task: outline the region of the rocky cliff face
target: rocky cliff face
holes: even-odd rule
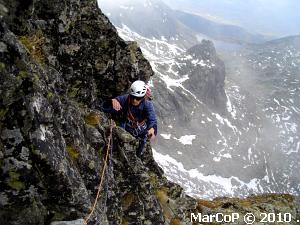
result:
[[[97,7],[95,1],[34,1],[18,1],[0,2],[1,21],[0,30],[0,172],[0,224],[11,225],[58,224],[53,221],[77,221],[72,224],[80,224],[89,212],[95,198],[104,163],[109,133],[109,119],[96,108],[103,99],[125,92],[132,81],[138,77],[147,81],[153,73],[149,64],[143,57],[139,48],[133,43],[127,43],[118,37],[115,29]],[[185,195],[180,187],[165,179],[161,170],[153,159],[151,147],[147,145],[147,152],[142,161],[135,156],[137,141],[122,129],[115,127],[112,133],[113,144],[111,150],[108,171],[105,175],[101,195],[89,224],[154,224],[192,224],[189,220],[189,212],[210,212],[207,208],[222,208],[223,204],[212,207],[208,206]],[[288,204],[295,216],[296,211],[296,199],[292,196]],[[138,64],[139,74],[136,70]]]
[[[201,96],[204,102],[211,107],[215,108],[219,111],[224,112],[226,107],[227,98],[225,94],[224,88],[225,72],[225,66],[223,62],[218,58],[216,51],[212,42],[210,41],[203,40],[202,43],[191,48],[188,51],[189,54],[198,59],[198,63],[200,65],[196,66],[194,70],[192,70],[190,78],[186,83],[190,90],[198,96]],[[210,67],[205,70],[204,71],[201,67],[201,63],[212,63],[211,67]],[[188,67],[193,68],[192,65]]]
[[[190,71],[186,71],[186,73],[190,74],[190,79],[186,80],[186,85],[191,92],[200,97],[202,101],[212,108],[222,113],[225,113],[227,98],[224,90],[225,70],[225,66],[223,62],[218,57],[214,46],[212,42],[207,40],[203,40],[200,44],[196,45],[186,51],[190,55],[195,59],[187,63],[184,69],[190,69]],[[208,65],[204,70],[203,65]],[[179,71],[183,74],[180,68]]]
[[[27,1],[26,4],[15,1],[10,1],[6,7],[8,11],[8,15],[3,18],[7,23],[11,31],[16,35],[18,39],[38,63],[44,65],[61,73],[65,82],[58,82],[61,86],[61,92],[66,91],[82,102],[89,103],[104,97],[120,94],[128,87],[131,81],[137,79],[133,64],[138,64],[140,68],[139,75],[141,79],[148,79],[153,73],[148,62],[144,59],[135,43],[126,43],[118,37],[115,29],[104,15],[100,14],[95,1],[80,2],[76,1],[70,1],[63,3],[60,1]]]
[[[133,43],[126,43],[118,37],[114,28],[107,19],[98,9],[94,1],[77,2],[79,1],[56,2],[39,1],[25,2],[12,1],[8,4],[1,3],[1,11],[5,14],[1,21],[1,121],[0,125],[1,129],[1,224],[47,224],[54,220],[82,218],[88,211],[95,194],[103,162],[102,157],[104,153],[103,149],[107,141],[106,129],[107,119],[104,115],[92,109],[97,107],[102,99],[124,92],[132,80],[137,79],[133,64],[139,64],[139,78],[147,80],[153,73],[149,64],[143,57],[138,47]],[[129,156],[124,151],[122,157],[127,163],[119,161],[115,167],[118,174],[114,172],[106,181],[109,188],[103,196],[110,206],[100,203],[94,216],[99,222],[110,221],[121,223],[122,217],[120,213],[122,196],[130,195],[135,197],[130,201],[137,201],[141,207],[135,213],[134,218],[142,215],[150,221],[161,223],[163,217],[154,194],[154,190],[140,187],[135,183],[148,184],[138,180],[150,178],[142,176],[144,168],[134,155]],[[134,143],[126,147],[124,143],[116,141],[113,147],[114,154],[122,154],[117,148],[124,148],[127,152],[134,148]],[[126,194],[124,186],[130,189]],[[144,206],[143,201],[151,203]]]

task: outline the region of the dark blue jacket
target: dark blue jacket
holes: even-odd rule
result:
[[[135,119],[139,120],[137,121],[143,121],[146,117],[147,121],[147,130],[148,130],[153,127],[155,131],[155,135],[157,135],[157,122],[156,115],[152,101],[143,99],[141,103],[137,106],[132,105],[128,103],[129,94],[124,94],[126,95],[119,96],[114,99],[117,99],[122,107],[121,111],[116,111],[116,110],[112,108],[112,104],[111,101],[104,102],[102,105],[102,109],[104,112],[111,113],[122,113],[122,114],[126,113],[127,116],[128,107],[130,107],[130,109]],[[127,121],[121,121],[124,123]]]

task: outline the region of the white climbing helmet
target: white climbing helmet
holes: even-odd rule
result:
[[[145,82],[140,80],[136,80],[138,81],[133,82],[130,89],[130,95],[138,97],[144,97],[146,93],[146,88],[147,90]]]

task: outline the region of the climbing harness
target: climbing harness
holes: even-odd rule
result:
[[[110,154],[109,153],[110,149],[112,153],[112,131],[114,124],[111,118],[110,120],[110,133],[108,138],[108,142],[107,146],[105,159],[104,164],[102,169],[102,173],[100,181],[98,188],[97,194],[93,205],[91,209],[91,211],[88,216],[84,219],[84,222],[80,225],[87,225],[88,222],[94,212],[95,209],[99,198],[100,196],[103,180],[107,165],[108,158]]]
[[[125,126],[129,126],[128,127],[131,131],[132,135],[136,137],[144,133],[147,128],[147,122],[146,124],[147,119],[145,119],[141,121],[139,121],[136,119],[131,111],[130,106],[130,97],[128,96],[125,102],[126,108],[124,111],[124,116]]]
[[[146,123],[147,119],[145,119],[139,122],[138,120],[134,118],[132,112],[131,114],[130,106],[128,109],[127,126],[128,126],[132,129],[133,133],[131,134],[136,137],[143,133],[144,133],[147,128],[147,124]]]
[[[141,120],[143,121],[138,121],[133,115],[131,111],[130,107],[128,107],[128,116],[129,122],[128,120],[129,124],[128,125],[133,128],[135,128],[144,126],[145,122],[146,124],[147,119]]]

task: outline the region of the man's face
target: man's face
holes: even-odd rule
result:
[[[132,105],[137,106],[140,104],[143,98],[144,97],[140,97],[130,96],[131,102]]]

